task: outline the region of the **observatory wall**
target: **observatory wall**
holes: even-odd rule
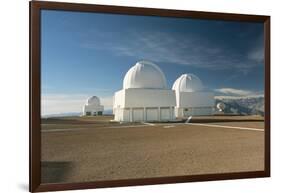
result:
[[[175,116],[181,118],[179,117],[198,116],[211,115],[213,114],[215,101],[214,100],[214,96],[213,92],[206,92],[200,91],[202,92],[176,92],[177,100],[177,105],[175,108]]]
[[[125,99],[126,97],[125,103],[125,107],[167,107],[171,106],[171,107],[176,105],[175,94],[175,92],[171,90],[161,89],[126,89],[125,92]]]
[[[98,115],[100,112],[102,115],[103,110],[104,112],[104,107],[102,106],[86,105],[83,107],[83,113],[84,117],[86,115]]]
[[[114,100],[114,112],[116,121],[131,122],[138,122],[147,121],[151,122],[158,121],[169,121],[175,119],[174,111],[174,107],[176,104],[175,96],[175,92],[171,90],[161,89],[135,89],[131,88],[129,89],[124,89],[115,93]]]
[[[83,111],[82,115],[85,116],[91,116],[102,115],[104,110],[104,106],[100,104],[100,100],[97,96],[93,96],[89,98],[88,98],[85,105],[83,107]]]
[[[207,107],[214,106],[214,94],[211,92],[180,92],[176,94],[179,96],[179,101],[177,105],[179,107]]]

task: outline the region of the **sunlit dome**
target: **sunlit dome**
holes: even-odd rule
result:
[[[217,106],[216,106],[219,111],[222,112],[225,108],[225,104],[222,102],[217,103]]]
[[[87,104],[90,105],[99,106],[100,104],[100,100],[97,96],[93,96],[87,99]]]
[[[140,88],[159,89],[166,89],[167,87],[166,79],[164,74],[160,68],[155,64],[151,62],[147,61],[138,61],[134,66],[129,69],[124,78],[123,83],[123,89],[134,88]]]
[[[182,74],[174,83],[172,89],[181,92],[194,92],[203,90],[203,85],[201,81],[196,75],[192,74]]]

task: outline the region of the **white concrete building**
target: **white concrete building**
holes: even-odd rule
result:
[[[103,107],[100,103],[100,99],[96,96],[91,96],[93,97],[88,98],[85,105],[83,107],[83,115],[86,116],[91,116],[102,115],[104,110],[104,105]]]
[[[223,102],[219,102],[218,104],[217,102],[216,108],[217,106],[217,111],[221,113],[223,113],[225,108],[225,104]]]
[[[176,95],[176,99],[175,116],[178,117],[199,116],[202,115],[212,115],[213,113],[214,108],[215,104],[214,96],[213,92],[205,91],[203,85],[201,81],[196,75],[192,74],[182,74],[174,83],[172,89],[175,91]]]
[[[167,88],[166,78],[161,70],[158,66],[153,63],[146,61],[137,62],[133,67],[132,66],[126,74],[123,81],[123,89],[116,92],[113,98],[113,107],[114,119],[115,121],[130,122],[141,122],[166,121],[170,121],[175,119],[174,112],[174,107],[176,106],[175,93],[173,90]]]

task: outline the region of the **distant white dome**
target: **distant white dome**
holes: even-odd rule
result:
[[[216,107],[217,107],[217,108],[221,113],[225,108],[225,104],[223,102],[219,102]]]
[[[182,74],[174,83],[172,89],[181,92],[194,92],[203,90],[203,85],[201,81],[196,75],[192,74]]]
[[[93,96],[87,99],[87,104],[90,105],[99,106],[100,104],[100,100],[97,96]]]
[[[134,66],[129,69],[124,78],[123,83],[123,89],[134,88],[143,88],[162,89],[166,89],[167,87],[166,79],[164,74],[160,68],[155,64],[151,62],[147,61],[138,61]]]

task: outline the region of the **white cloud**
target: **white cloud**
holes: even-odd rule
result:
[[[87,39],[81,46],[88,49],[105,50],[111,51],[114,54],[120,56],[125,56],[134,57],[137,59],[147,59],[156,62],[162,62],[196,67],[200,68],[217,69],[229,69],[227,68],[237,69],[246,74],[253,66],[260,65],[258,61],[263,59],[263,56],[259,54],[263,50],[263,46],[259,47],[260,50],[256,51],[254,50],[249,53],[242,54],[234,51],[230,48],[211,42],[207,37],[199,37],[189,34],[184,35],[168,32],[158,32],[154,31],[144,32],[138,32],[132,31],[127,34],[125,39],[112,39],[117,36],[114,32],[108,32],[107,36],[105,31],[100,35],[99,39],[106,39],[103,41],[94,41],[92,42]],[[95,35],[99,36],[99,32],[95,31]]]
[[[257,63],[262,63],[264,60],[264,38],[263,34],[261,35],[260,35],[255,43],[255,44],[251,50],[249,51],[248,55],[248,59],[249,59],[256,62]]]
[[[54,114],[67,113],[78,112],[82,112],[82,108],[85,103],[87,98],[89,97],[88,95],[70,94],[43,94],[41,100],[41,113],[44,117],[44,115]],[[104,104],[105,109],[112,109],[112,99],[111,95],[106,97],[100,97],[101,103],[103,106]]]
[[[112,109],[113,107],[113,97],[112,96],[108,96],[106,97],[100,97],[101,104],[103,105],[105,109]]]
[[[221,88],[219,89],[215,89],[215,91],[226,95],[242,96],[254,95],[255,93],[251,91],[247,90],[238,89],[230,88]]]
[[[257,47],[248,54],[248,58],[257,62],[259,62],[259,63],[264,61],[264,51],[263,47]]]
[[[256,94],[258,95],[243,96],[215,96],[215,99],[223,100],[224,99],[242,99],[257,98],[264,97],[264,95],[262,94]]]
[[[216,93],[216,95],[223,94],[221,95],[234,97],[236,96],[240,97],[241,96],[262,96],[263,94],[263,92],[256,92],[248,90],[237,89],[233,88],[221,88],[217,89],[214,89],[214,90]]]

